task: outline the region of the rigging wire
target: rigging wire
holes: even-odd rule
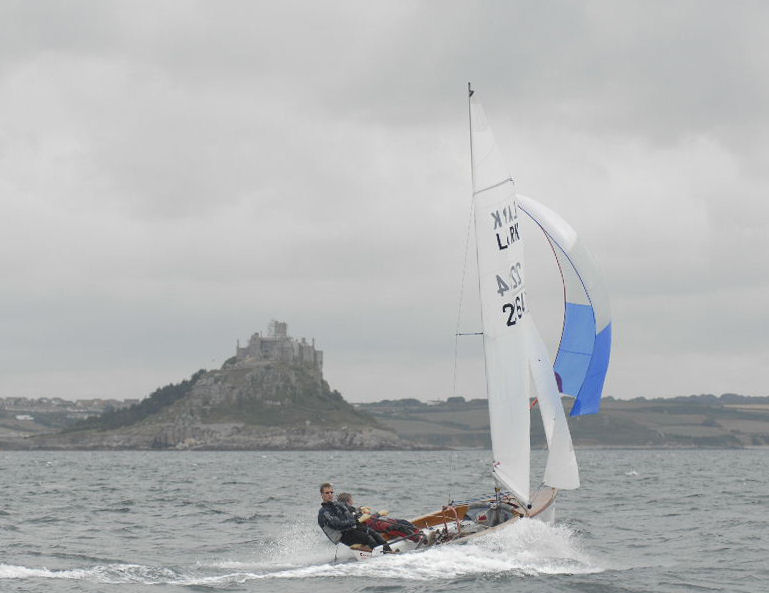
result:
[[[468,105],[469,143],[469,152],[471,183],[471,197],[467,221],[464,252],[457,311],[457,319],[455,329],[455,336],[453,370],[452,391],[453,396],[457,396],[457,379],[458,351],[459,337],[469,335],[483,335],[482,332],[465,333],[460,331],[462,319],[462,309],[467,271],[467,266],[473,217],[473,212],[475,184],[474,157],[473,151],[472,134],[471,98],[474,93],[470,82],[468,82]]]
[[[458,348],[460,336],[471,335],[482,335],[482,332],[464,333],[460,331],[462,320],[462,310],[467,272],[468,257],[473,217],[473,204],[471,199],[468,215],[463,261],[459,292],[455,330],[454,351],[452,377],[452,396],[457,397],[457,391]],[[456,453],[452,453],[450,459],[450,469],[449,474],[451,477],[448,484],[448,500],[452,501],[454,497],[455,475],[455,465]]]
[[[462,320],[462,310],[467,270],[467,264],[473,216],[473,206],[471,201],[469,210],[468,219],[466,230],[466,236],[462,269],[457,310],[457,316],[455,330],[455,336],[453,370],[452,393],[453,397],[457,395],[457,381],[458,351],[459,337],[466,335],[482,335],[482,332],[470,333],[464,333],[460,332],[460,328]]]
[[[455,336],[453,366],[452,377],[452,396],[457,397],[457,377],[459,337],[462,335],[469,335],[460,332],[460,328],[462,321],[462,310],[467,272],[467,264],[470,242],[471,231],[473,219],[473,199],[471,199],[467,219],[465,243],[457,309],[457,315],[455,329]],[[468,120],[470,127],[470,156],[471,189],[474,190],[475,184],[473,164],[472,127],[471,116],[470,98],[474,92],[471,87],[471,83],[468,82]],[[453,493],[455,478],[455,463],[456,453],[452,453],[450,457],[450,470],[449,474],[451,477],[448,484],[448,501],[453,500]],[[481,334],[471,334],[474,335],[483,335]]]

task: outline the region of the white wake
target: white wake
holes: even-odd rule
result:
[[[113,564],[71,569],[51,570],[0,564],[0,579],[68,579],[107,583],[165,584],[187,586],[204,585],[208,586],[271,579],[355,578],[435,581],[485,575],[517,576],[572,574],[590,574],[604,571],[583,550],[578,536],[565,525],[551,526],[535,520],[520,520],[509,527],[465,544],[440,546],[423,551],[382,556],[363,562],[353,561],[333,562],[335,548],[327,541],[308,535],[305,528],[290,528],[280,539],[258,545],[246,558],[200,560],[191,567],[174,569],[127,564]]]

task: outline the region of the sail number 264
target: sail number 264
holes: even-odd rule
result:
[[[516,262],[510,268],[509,274],[506,279],[496,274],[497,289],[496,291],[502,298],[506,298],[505,294],[509,291],[518,291],[515,297],[509,302],[505,303],[502,307],[502,311],[507,317],[506,322],[507,326],[514,326],[523,316],[526,311],[523,286],[523,280],[521,274],[521,270],[522,266],[520,262]]]
[[[525,292],[521,291],[515,298],[513,302],[503,304],[502,309],[503,313],[507,314],[507,318],[506,322],[507,326],[514,326],[523,316],[526,310],[525,303]]]

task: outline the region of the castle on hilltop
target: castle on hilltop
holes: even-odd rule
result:
[[[305,338],[297,339],[288,336],[287,323],[274,320],[270,323],[266,337],[254,332],[246,346],[241,347],[239,339],[236,346],[235,365],[240,366],[248,366],[264,361],[278,361],[301,365],[310,368],[322,376],[323,352],[315,348],[315,342],[314,337],[309,344]]]

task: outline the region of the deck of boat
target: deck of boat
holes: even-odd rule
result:
[[[434,512],[414,518],[409,521],[425,532],[442,531],[449,536],[446,542],[464,540],[498,530],[509,525],[523,517],[533,518],[540,517],[552,507],[557,494],[557,490],[549,487],[543,487],[534,493],[528,506],[524,506],[511,497],[502,497],[500,501],[514,508],[514,517],[497,525],[477,529],[467,529],[474,524],[467,520],[467,513],[472,504],[467,502],[453,505],[447,505]],[[476,505],[486,503],[492,504],[498,502],[494,496],[474,501]]]

